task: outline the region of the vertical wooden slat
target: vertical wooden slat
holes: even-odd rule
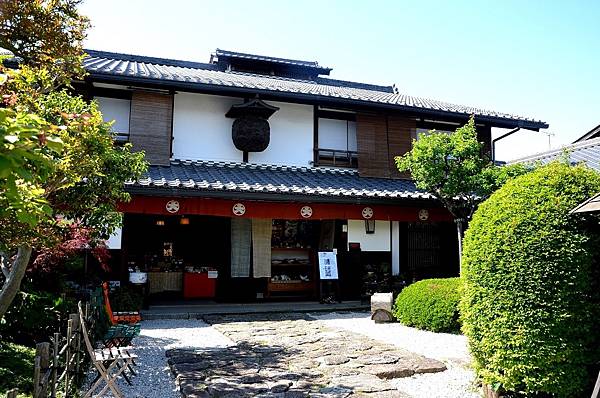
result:
[[[149,163],[157,165],[169,165],[171,154],[171,146],[173,110],[173,95],[153,92],[136,91],[132,94],[130,118],[130,140],[135,151],[144,150],[146,155],[146,159]]]
[[[51,386],[51,397],[56,398],[57,383],[58,373],[59,354],[60,348],[60,337],[61,337],[59,333],[54,333],[53,342],[53,350],[52,354],[53,358],[51,374],[52,385]]]
[[[416,135],[416,120],[397,116],[388,116],[387,124],[388,128],[388,140],[390,177],[395,178],[410,178],[410,174],[407,172],[401,172],[396,168],[395,157],[403,155],[411,150],[412,146],[412,140]]]
[[[357,128],[358,163],[359,175],[365,177],[383,177],[387,178],[390,177],[387,135],[387,125],[385,115],[379,114],[357,114],[356,118]]]

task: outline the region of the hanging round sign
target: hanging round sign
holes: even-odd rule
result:
[[[171,213],[176,213],[179,211],[180,207],[180,205],[178,201],[176,200],[171,200],[167,202],[165,207],[168,212]]]
[[[312,208],[309,206],[303,206],[300,211],[301,216],[304,218],[309,218],[312,216],[313,212]]]
[[[361,213],[364,219],[370,219],[373,217],[374,213],[373,209],[370,207],[366,207],[364,208],[363,208]]]
[[[245,205],[241,203],[235,203],[237,204],[233,205],[232,210],[233,214],[237,216],[241,216],[245,214],[246,210]]]
[[[419,211],[418,216],[421,221],[425,221],[428,220],[429,216],[429,213],[427,209],[422,209],[420,210]]]

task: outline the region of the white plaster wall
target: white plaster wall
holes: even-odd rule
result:
[[[341,120],[319,118],[318,143],[319,148],[326,149],[334,149],[356,151],[357,149],[356,122]]]
[[[95,97],[96,101],[98,102],[99,108],[102,113],[104,122],[110,122],[114,120],[112,127],[113,131],[119,133],[129,133],[130,105],[131,100],[102,97]]]
[[[362,251],[390,251],[391,248],[390,243],[390,221],[383,221],[377,220],[375,226],[375,234],[366,234],[365,229],[365,220],[348,220],[348,243],[352,243],[359,242]]]
[[[121,249],[122,235],[122,228],[117,228],[109,238],[106,242],[107,245],[109,249]]]
[[[243,158],[242,152],[236,149],[232,141],[231,130],[233,119],[225,117],[225,113],[230,109],[231,105],[242,103],[243,99],[201,94],[187,93],[177,93],[174,99],[173,130],[173,157],[180,159],[231,161],[241,162]]]
[[[313,132],[314,128],[313,111],[313,107],[308,105],[295,104],[265,101],[271,105],[281,108],[269,118],[270,130],[270,143],[266,151],[249,153],[249,162],[254,163],[279,164],[284,165],[309,166],[313,158]]]

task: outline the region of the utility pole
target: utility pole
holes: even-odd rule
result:
[[[555,133],[548,131],[543,131],[542,134],[545,134],[548,138],[548,150],[551,150],[551,137],[556,135],[555,134]]]

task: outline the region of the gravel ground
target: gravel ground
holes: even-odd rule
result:
[[[440,373],[419,375],[406,378],[396,379],[392,382],[399,390],[409,394],[415,398],[480,398],[473,385],[474,374],[469,368],[470,359],[465,336],[423,331],[397,324],[376,324],[370,320],[368,313],[362,312],[356,313],[315,313],[310,316],[329,327],[349,330],[383,342],[391,344],[425,356],[443,361],[448,366],[448,370]],[[132,386],[127,385],[124,380],[119,380],[118,384],[126,398],[175,398],[180,397],[166,362],[165,351],[172,348],[204,348],[232,346],[233,342],[209,325],[199,320],[154,320],[142,322],[141,334],[133,342],[135,353],[139,356],[137,369],[138,375],[134,377]],[[101,397],[113,397],[109,392]]]
[[[132,386],[128,385],[125,380],[119,379],[118,384],[126,398],[179,398],[180,394],[175,387],[175,382],[166,363],[165,350],[173,348],[198,348],[225,347],[233,344],[229,339],[209,325],[199,320],[153,320],[142,322],[141,332],[139,336],[133,340],[134,351],[139,357],[137,361],[138,366],[134,369],[139,373],[132,380]],[[107,393],[101,397],[112,397],[112,393]]]
[[[425,356],[443,361],[447,366],[449,370],[439,373],[418,375],[406,378],[396,379],[393,382],[400,390],[416,398],[477,398],[481,396],[474,385],[474,372],[468,367],[471,360],[468,350],[466,338],[461,335],[428,332],[405,326],[398,323],[376,324],[370,319],[370,314],[365,312],[355,313],[315,313],[310,315],[330,327],[346,329],[380,341],[395,345]]]

